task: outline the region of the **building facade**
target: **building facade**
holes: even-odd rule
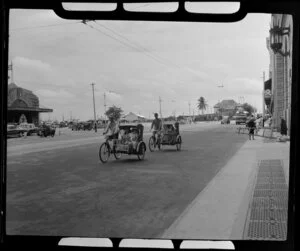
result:
[[[272,116],[272,126],[275,130],[280,131],[280,122],[281,124],[280,116],[284,117],[287,123],[288,129],[288,134],[290,134],[291,108],[291,91],[292,69],[292,56],[293,48],[292,44],[293,36],[293,21],[291,15],[276,14],[272,14],[270,32],[270,37],[267,38],[267,46],[270,56],[270,62],[269,79],[271,82],[271,97],[270,112]],[[281,31],[277,33],[273,31]]]
[[[39,114],[42,112],[53,112],[53,110],[46,108],[41,108],[39,103],[39,99],[32,91],[19,87],[16,84],[12,83],[8,85],[8,101],[7,122],[10,123],[17,123],[17,124],[26,122],[35,124],[37,126],[39,123]]]
[[[237,110],[240,106],[240,104],[239,104],[233,100],[222,100],[221,102],[217,103],[214,107],[214,113],[219,115],[226,116],[233,116],[236,112]]]

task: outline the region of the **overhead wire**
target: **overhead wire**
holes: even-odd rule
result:
[[[164,62],[163,61],[156,58],[149,54],[144,53],[144,51],[140,49],[139,49],[131,44],[127,42],[125,42],[107,33],[102,30],[98,29],[97,28],[92,26],[85,22],[85,24],[83,21],[83,25],[84,24],[90,27],[90,28],[94,29],[103,34],[106,36],[111,37],[109,38],[113,39],[118,42],[129,48],[140,51],[141,52],[150,57],[156,61],[168,67],[170,67],[170,65]]]
[[[124,36],[110,28],[102,24],[100,24],[95,21],[94,21],[97,25],[102,27],[108,30],[118,36],[122,38],[130,43],[134,45],[146,53],[151,55],[153,57],[157,58],[157,59],[162,61],[167,64],[171,65],[176,68],[181,68],[181,67],[177,65],[172,62],[165,59],[160,56],[156,55],[152,53],[146,48],[142,46],[136,42],[133,41]]]
[[[44,28],[58,26],[66,25],[68,24],[72,24],[81,23],[81,21],[77,21],[77,22],[64,23],[60,24],[47,25],[43,26],[34,26],[15,28],[9,30],[11,31],[27,30],[31,29],[42,28]]]

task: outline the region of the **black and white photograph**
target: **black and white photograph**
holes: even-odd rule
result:
[[[14,9],[10,11],[9,24],[7,115],[6,231],[7,235],[97,237],[223,240],[260,240],[283,241],[287,239],[288,204],[290,155],[293,35],[293,17],[287,14],[249,13],[239,22],[189,22],[65,19],[58,17],[52,9]],[[154,11],[169,12],[176,11],[179,3],[126,3],[124,9],[131,11]],[[228,3],[205,3],[208,10],[232,13],[238,10],[240,4]],[[201,5],[186,2],[186,9],[197,12]],[[75,10],[79,4],[65,3],[64,8]],[[109,10],[114,4],[101,4]],[[96,9],[96,4],[89,4],[89,8]]]

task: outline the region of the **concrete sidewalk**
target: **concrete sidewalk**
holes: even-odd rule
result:
[[[254,183],[258,168],[259,160],[281,159],[283,163],[286,180],[288,183],[289,167],[289,142],[276,142],[276,140],[272,140],[256,136],[255,140],[247,141],[236,154],[221,170],[207,186],[194,200],[178,218],[159,238],[186,239],[218,239],[222,240],[229,239],[243,239],[243,234]],[[248,137],[245,134],[240,137]]]

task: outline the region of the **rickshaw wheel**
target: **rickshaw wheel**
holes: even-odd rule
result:
[[[138,154],[137,155],[139,160],[143,160],[145,156],[145,145],[142,143],[139,148],[138,150]]]
[[[116,152],[115,147],[113,151],[114,156],[116,159],[120,159],[122,155],[122,153],[118,152]]]
[[[100,146],[99,152],[99,156],[100,160],[102,163],[106,163],[108,161],[110,154],[110,149],[109,145],[105,142]]]
[[[152,135],[149,140],[149,149],[152,153],[154,151],[155,147],[155,139]]]
[[[176,143],[176,148],[179,152],[181,150],[181,146],[182,140],[181,142],[181,137],[179,136]]]

